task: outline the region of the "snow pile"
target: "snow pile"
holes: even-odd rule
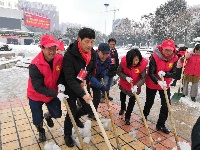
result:
[[[129,131],[129,135],[133,137],[134,141],[136,141],[137,140],[136,135],[138,131],[133,128],[132,128],[130,133]]]
[[[105,130],[110,130],[111,120],[112,119],[101,119],[101,121]]]
[[[200,103],[191,101],[192,100],[188,100],[190,99],[186,97],[181,97],[180,102],[184,103],[184,104],[189,106],[190,107],[196,108],[196,109],[200,110]]]
[[[189,143],[183,142],[178,142],[179,146],[180,144],[180,149],[183,150],[191,150],[191,145],[190,147]],[[177,146],[172,149],[173,150],[177,150]]]
[[[84,128],[78,128],[79,132],[83,139],[83,142],[88,144],[90,142],[91,138],[91,120],[87,120],[84,124]],[[74,128],[72,128],[72,138],[79,147],[81,147],[78,137],[75,132]]]
[[[61,150],[61,148],[57,145],[55,143],[46,141],[45,143],[44,150]]]

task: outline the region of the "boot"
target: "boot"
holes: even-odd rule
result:
[[[69,147],[74,147],[75,144],[71,136],[72,135],[65,135],[64,138],[65,144]]]
[[[125,111],[126,110],[122,110],[122,108],[119,112],[119,115],[123,115]]]
[[[191,97],[191,100],[194,102],[196,102],[196,98],[195,97]]]
[[[51,115],[50,116],[49,112],[48,112],[44,114],[44,117],[47,122],[47,124],[50,128],[54,127],[54,125]]]
[[[126,125],[130,125],[130,119],[125,119],[125,123]]]
[[[76,117],[75,121],[78,127],[80,128],[84,128],[84,126],[82,122],[77,118]]]
[[[159,131],[164,132],[162,133],[169,134],[170,133],[170,129],[169,131],[165,126],[166,125],[156,125],[156,129]]]
[[[43,122],[39,124],[41,125],[36,125],[37,131],[39,132],[39,136],[38,140],[41,142],[42,142],[46,141],[45,130],[43,127],[43,123]]]
[[[96,119],[93,113],[89,113],[91,114],[88,114],[88,117],[91,119],[96,121]]]

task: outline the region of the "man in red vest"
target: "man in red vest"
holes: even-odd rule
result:
[[[57,46],[56,39],[52,36],[47,34],[42,36],[40,43],[41,52],[33,59],[29,67],[29,75],[27,92],[27,96],[29,100],[29,102],[30,108],[32,113],[33,123],[36,127],[38,132],[39,132],[39,141],[43,142],[46,141],[45,130],[43,127],[43,118],[47,121],[47,125],[52,128],[54,125],[52,118],[60,118],[62,114],[61,107],[61,103],[59,99],[63,100],[62,99],[68,96],[61,93],[58,94],[58,88],[59,88],[60,91],[65,91],[65,87],[63,85],[59,85],[57,88],[57,83],[59,78],[62,67],[63,56],[59,54],[56,53]],[[44,114],[44,117],[43,116],[43,112],[42,105],[45,103],[47,107],[49,112]]]
[[[163,88],[166,87],[169,100],[170,100],[170,85],[169,85],[176,72],[176,66],[178,58],[176,54],[176,50],[174,41],[169,39],[163,41],[161,46],[157,46],[157,47],[152,55],[150,59],[148,73],[147,72],[146,85],[146,101],[143,112],[146,119],[149,114],[151,109],[154,102],[155,96],[158,90],[160,95],[161,101],[161,106],[160,111],[159,118],[157,122],[156,129],[168,134],[171,132],[165,127],[165,123],[167,119],[168,115],[168,109],[165,97]],[[164,77],[165,82],[162,82],[161,77]]]

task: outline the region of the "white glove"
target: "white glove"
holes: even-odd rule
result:
[[[164,81],[158,81],[158,83],[161,87],[163,90],[165,86],[166,88],[167,86],[166,81],[162,82]]]
[[[158,74],[160,78],[165,76],[166,73],[165,72],[161,70],[161,71],[158,72]]]
[[[137,87],[138,89],[137,85],[134,85],[131,89],[132,93],[138,92],[137,91]]]
[[[59,98],[59,99],[62,103],[64,98],[69,98],[69,96],[62,93],[58,93],[57,98]]]
[[[58,92],[64,92],[65,90],[65,86],[63,84],[59,84],[58,87]]]
[[[133,79],[130,77],[126,77],[127,82],[129,82],[130,83]]]

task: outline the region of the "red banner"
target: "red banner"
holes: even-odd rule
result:
[[[26,13],[24,13],[24,24],[30,26],[43,29],[48,30],[50,30],[50,19],[41,17],[39,16],[34,15]]]

